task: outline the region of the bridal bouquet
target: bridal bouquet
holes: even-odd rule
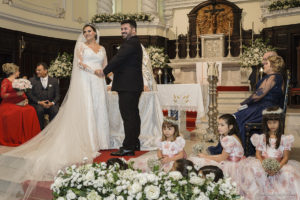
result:
[[[55,60],[51,61],[50,67],[48,71],[49,75],[53,77],[61,78],[70,77],[71,75],[72,69],[73,63],[72,65],[73,57],[72,55],[65,52],[62,54],[58,54],[57,58]]]
[[[168,173],[164,172],[148,173],[143,173],[138,170],[131,169],[121,170],[118,164],[107,167],[106,163],[95,163],[91,164],[85,164],[81,166],[75,166],[67,167],[64,171],[59,171],[51,187],[53,194],[55,200],[73,199],[84,200],[150,200],[174,200],[178,199],[187,200],[192,200],[201,199],[205,200],[214,199],[225,199],[223,200],[237,199],[241,198],[238,194],[235,182],[231,183],[230,178],[221,179],[217,182],[213,182],[213,178],[204,178],[194,172],[190,172],[188,177],[183,177],[181,173],[177,171],[173,171]]]
[[[164,49],[162,48],[157,47],[149,46],[146,50],[149,55],[150,61],[151,59],[152,68],[162,68],[167,67],[169,62],[170,62],[169,59],[168,55],[164,53]]]
[[[26,92],[27,90],[32,88],[31,82],[29,80],[25,79],[15,79],[12,83],[12,87],[17,90],[20,91],[24,91]]]

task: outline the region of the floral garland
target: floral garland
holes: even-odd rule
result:
[[[260,37],[253,42],[253,45],[249,46],[243,46],[243,53],[241,57],[241,67],[247,67],[256,66],[262,64],[262,60],[264,53],[268,52],[269,51],[274,51],[275,49],[275,48],[269,45],[266,45]]]
[[[154,19],[153,18],[150,14],[141,13],[131,14],[124,14],[118,13],[116,14],[97,14],[92,17],[92,23],[96,23],[111,22],[120,22],[124,20],[132,20],[146,22],[150,22]]]
[[[168,63],[170,62],[168,55],[164,53],[164,49],[162,48],[151,46],[149,46],[146,50],[149,55],[149,57],[151,61],[152,67],[153,69],[158,68],[163,68],[168,67]]]
[[[115,163],[114,166],[107,167],[107,163],[91,164],[86,164],[78,167],[74,165],[65,169],[65,171],[59,171],[57,176],[51,187],[53,194],[55,200],[75,199],[82,200],[139,200],[152,200],[156,199],[161,200],[168,200],[175,199],[190,200],[201,199],[205,200],[214,199],[225,199],[223,200],[238,199],[242,198],[238,194],[236,184],[231,182],[230,178],[221,179],[217,182],[213,182],[214,176],[213,174],[208,174],[205,179],[200,175],[198,175],[190,170],[188,177],[183,177],[180,172],[174,171],[167,173],[163,172],[143,173],[134,169],[121,170],[119,164]]]
[[[72,68],[73,64],[72,65],[73,57],[72,55],[65,52],[62,54],[58,54],[57,58],[55,60],[51,61],[50,67],[48,71],[49,75],[53,77],[61,78],[70,77],[71,75]]]
[[[287,9],[291,8],[300,7],[300,0],[278,0],[273,2],[268,6],[268,10],[270,11],[279,10]]]

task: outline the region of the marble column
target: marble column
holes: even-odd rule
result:
[[[106,13],[107,14],[112,14],[112,7],[113,3],[112,0],[98,0],[97,3],[97,13],[102,14]]]

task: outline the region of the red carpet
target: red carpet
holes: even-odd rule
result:
[[[197,112],[195,111],[187,111],[186,114],[186,128],[188,131],[192,131],[196,128],[196,124]]]
[[[249,91],[249,86],[217,86],[217,91]]]
[[[97,163],[102,162],[106,162],[108,159],[113,158],[118,158],[118,156],[111,156],[110,153],[113,152],[117,151],[117,149],[114,149],[110,150],[102,150],[100,151],[101,155],[97,157],[92,161]],[[140,156],[148,152],[149,151],[135,151],[135,156],[123,156],[121,157],[125,159],[126,160],[130,160],[128,159],[138,157]]]

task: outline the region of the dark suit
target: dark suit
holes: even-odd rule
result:
[[[60,99],[60,95],[58,81],[56,78],[51,78],[53,77],[48,76],[48,83],[46,88],[44,88],[41,81],[39,77],[34,77],[30,78],[30,81],[32,85],[32,89],[28,92],[28,96],[29,102],[36,110],[39,120],[41,129],[42,128],[44,128],[44,114],[49,114],[49,117],[50,121],[55,117],[57,113],[59,108],[58,104]],[[38,101],[42,101],[44,100],[49,100],[50,102],[54,102],[54,105],[47,109],[42,106],[38,104]]]
[[[118,92],[119,100],[119,107],[120,111],[124,124],[125,138],[123,142],[123,148],[130,150],[135,150],[139,143],[140,125],[141,123],[139,113],[138,105],[140,96],[144,86],[143,82],[142,67],[142,62],[143,56],[142,49],[141,45],[137,36],[134,36],[124,41],[118,52],[110,61],[103,71],[105,75],[109,74],[110,72],[114,72],[114,76],[112,86],[112,90]]]

